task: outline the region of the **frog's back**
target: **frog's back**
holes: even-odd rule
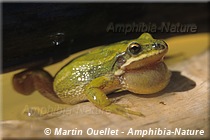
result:
[[[112,67],[115,61],[114,59],[116,55],[116,51],[111,49],[104,49],[104,47],[100,47],[95,50],[79,57],[75,59],[59,71],[56,76],[54,82],[54,89],[57,94],[65,103],[74,104],[82,101],[86,99],[83,93],[84,91],[84,86],[94,79],[101,76],[112,72]]]

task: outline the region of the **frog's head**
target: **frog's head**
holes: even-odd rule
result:
[[[127,70],[138,69],[162,61],[164,56],[167,52],[168,48],[167,44],[162,40],[158,40],[153,38],[149,33],[143,33],[138,39],[134,40],[133,40],[127,44],[127,48],[123,55],[119,55],[119,58],[121,59],[117,59],[118,66],[120,66],[119,69],[119,70],[116,74],[118,73],[119,74],[121,70]],[[124,61],[121,60],[123,59]]]

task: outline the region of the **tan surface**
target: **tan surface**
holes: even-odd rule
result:
[[[132,110],[140,111],[147,116],[144,118],[135,116],[131,116],[132,120],[113,114],[107,113],[100,110],[93,106],[91,103],[87,102],[72,106],[68,105],[60,105],[52,102],[46,99],[37,93],[29,96],[25,96],[18,94],[12,89],[11,82],[12,75],[20,71],[11,72],[7,74],[1,75],[3,91],[2,90],[3,102],[3,119],[2,123],[3,127],[3,137],[53,137],[53,135],[45,136],[43,132],[46,127],[51,128],[53,131],[56,127],[70,130],[71,129],[82,129],[85,137],[87,128],[92,128],[100,130],[104,130],[104,128],[119,129],[119,132],[126,132],[123,134],[121,133],[117,136],[113,136],[109,135],[108,137],[142,137],[140,136],[126,136],[130,127],[136,130],[151,129],[159,128],[164,130],[164,128],[173,130],[176,128],[199,130],[205,130],[204,136],[196,136],[199,137],[207,137],[209,133],[208,131],[209,121],[209,108],[208,97],[209,89],[208,85],[209,51],[205,51],[209,44],[209,34],[194,34],[196,35],[183,36],[171,38],[166,40],[169,45],[168,59],[166,61],[172,73],[172,78],[170,83],[167,88],[159,93],[150,95],[135,95],[127,92],[115,93],[110,96],[120,100],[116,103],[123,104],[128,104]],[[62,62],[50,66],[45,69],[53,75],[65,64],[69,61],[70,57]],[[34,117],[26,117],[26,113],[22,113],[29,109]],[[46,112],[53,112],[42,117],[37,117],[41,114],[46,114]],[[145,136],[148,137],[158,137],[156,136]],[[64,106],[66,109],[61,110]]]

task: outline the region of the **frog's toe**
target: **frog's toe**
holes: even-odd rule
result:
[[[138,112],[126,109],[126,111],[130,114],[139,116],[144,117],[146,116],[140,112]]]
[[[103,110],[113,113],[124,116],[125,117],[131,119],[128,114],[135,115],[139,116],[144,117],[144,115],[142,113],[134,111],[127,109],[125,108],[127,107],[120,105],[116,104],[112,104],[108,106],[103,108]]]
[[[119,105],[125,108],[129,108],[130,106],[127,104],[121,104]]]

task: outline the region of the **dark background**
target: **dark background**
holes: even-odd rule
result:
[[[162,22],[166,22],[188,24],[196,24],[198,28],[196,33],[205,32],[209,32],[208,26],[209,16],[209,3],[2,3],[3,34],[3,72],[7,72],[21,68],[42,67],[59,61],[65,58],[71,54],[94,46],[107,44],[127,39],[135,38],[139,36],[142,32],[135,32],[126,34],[122,32],[107,32],[106,29],[110,22],[117,23],[123,23],[123,24],[135,22],[136,23],[142,22],[159,24]],[[183,34],[192,34],[189,32],[184,33],[176,32],[156,32],[151,34],[156,38],[166,38]]]

